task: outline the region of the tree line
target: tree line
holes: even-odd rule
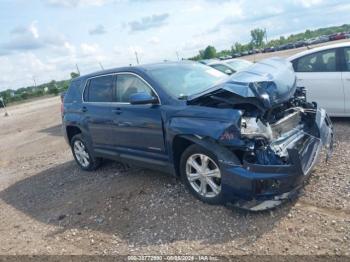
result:
[[[286,37],[281,35],[278,39],[273,39],[267,42],[267,34],[266,29],[256,28],[250,31],[251,38],[250,42],[243,44],[236,41],[231,47],[231,49],[217,51],[215,47],[210,45],[203,50],[199,50],[201,51],[195,56],[188,59],[196,61],[203,59],[209,59],[227,56],[231,56],[235,54],[255,49],[260,49],[268,47],[276,47],[284,44],[297,42],[297,41],[310,39],[324,35],[328,35],[341,32],[350,32],[350,24],[345,24],[343,25],[324,28],[320,28],[315,30],[310,30],[308,29],[304,32],[299,33],[290,35]]]
[[[10,89],[0,92],[0,97],[2,97],[4,102],[6,105],[14,102],[18,102],[29,99],[39,97],[46,95],[56,95],[67,90],[69,86],[71,80],[72,79],[80,75],[72,71],[71,75],[71,79],[66,80],[58,81],[53,80],[48,83],[40,84],[42,85],[23,87],[16,90]]]

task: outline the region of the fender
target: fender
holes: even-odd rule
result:
[[[234,109],[225,109],[209,108],[197,106],[191,106],[177,112],[169,117],[169,120],[164,124],[167,132],[167,141],[173,141],[173,138],[178,135],[191,135],[210,138],[216,141],[217,143],[229,146],[241,147],[245,145],[240,136],[240,130],[242,111]]]

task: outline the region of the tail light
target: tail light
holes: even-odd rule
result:
[[[63,116],[64,109],[64,105],[63,101],[64,103],[64,98],[65,92],[64,92],[60,94],[61,104],[61,115]]]

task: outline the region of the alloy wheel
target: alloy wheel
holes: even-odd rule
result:
[[[221,174],[220,170],[215,162],[211,158],[206,155],[202,154],[193,154],[187,159],[186,164],[186,172],[187,178],[192,188],[199,194],[204,197],[211,198],[215,197],[220,194],[221,190]]]
[[[76,158],[80,164],[84,167],[88,167],[90,163],[90,158],[85,146],[82,141],[78,140],[77,139],[74,143],[73,147],[74,153],[76,157]]]

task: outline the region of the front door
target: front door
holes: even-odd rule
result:
[[[163,132],[163,126],[161,114],[161,107],[160,103],[156,105],[149,104],[145,105],[131,105],[129,102],[130,95],[139,92],[148,92],[153,96],[157,96],[151,88],[142,78],[134,74],[128,73],[123,73],[121,74],[117,74],[116,87],[116,96],[117,102],[114,109],[114,117],[112,129],[113,144],[118,152],[120,152],[122,157],[133,158],[143,160],[143,158],[157,162],[167,161]]]
[[[314,53],[301,57],[293,62],[297,77],[297,85],[306,88],[308,101],[313,101],[317,102],[319,106],[325,108],[330,115],[343,115],[345,111],[344,92],[342,78],[337,61],[337,49],[331,49]]]
[[[342,78],[344,90],[345,97],[344,95],[345,101],[345,114],[348,116],[350,116],[350,47],[346,47],[348,48],[344,48],[344,63],[342,75]]]

